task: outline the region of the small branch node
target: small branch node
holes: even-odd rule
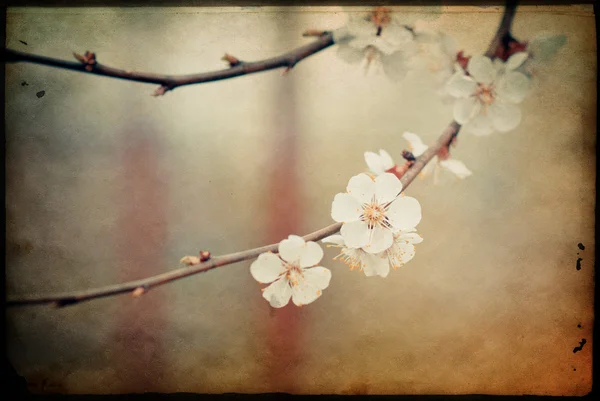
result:
[[[73,54],[76,59],[84,65],[85,65],[85,70],[89,72],[91,72],[97,64],[96,55],[92,52],[86,51],[84,55],[83,56],[79,54],[74,52]]]
[[[162,96],[168,91],[172,89],[171,87],[164,85],[162,85],[154,91],[151,96],[158,97],[158,96]]]
[[[327,31],[312,29],[308,29],[301,35],[304,37],[320,37],[324,36],[328,33]]]
[[[211,253],[208,251],[207,251],[204,250],[199,252],[199,256],[200,262],[204,262],[208,261],[211,257]]]
[[[416,160],[416,159],[412,152],[411,152],[407,150],[403,150],[402,155],[403,158],[408,161],[413,162]]]
[[[138,297],[146,293],[147,292],[147,288],[145,286],[141,286],[136,288],[132,291],[132,296],[134,297]]]
[[[228,63],[230,67],[234,67],[243,63],[242,62],[237,58],[227,53],[221,58],[221,59],[227,62]]]

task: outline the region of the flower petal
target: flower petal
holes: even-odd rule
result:
[[[319,290],[323,290],[327,288],[330,282],[331,276],[331,271],[328,269],[320,266],[316,266],[316,267],[303,270],[304,281],[313,287]]]
[[[472,171],[469,170],[464,163],[458,160],[450,158],[439,162],[440,166],[447,169],[461,179],[465,178],[472,175]]]
[[[519,107],[513,104],[497,102],[489,107],[489,114],[495,129],[501,132],[506,132],[514,129],[520,124],[522,115]]]
[[[387,259],[383,254],[371,254],[365,253],[362,258],[362,269],[366,277],[370,277],[378,275],[386,277],[389,272],[389,263]]]
[[[513,71],[509,72],[500,79],[496,90],[500,98],[504,101],[509,101],[513,103],[520,103],[525,97],[529,89],[530,81],[528,77],[520,72]]]
[[[415,255],[416,249],[414,245],[406,242],[400,241],[396,241],[394,245],[387,251],[389,261],[393,268],[398,268],[410,261]]]
[[[360,202],[353,196],[349,194],[345,193],[338,193],[334,198],[332,205],[331,217],[332,217],[334,221],[340,222],[344,222],[357,221],[360,217],[362,213],[362,207]]]
[[[367,223],[360,221],[353,221],[355,222],[346,223],[342,226],[340,232],[343,237],[347,247],[354,248],[361,248],[369,243],[369,231]]]
[[[259,255],[256,261],[251,264],[250,269],[251,274],[255,280],[261,283],[270,283],[277,279],[285,270],[285,267],[281,259],[273,253],[267,252]]]
[[[424,240],[423,239],[416,231],[415,233],[415,229],[411,229],[407,230],[404,230],[399,233],[395,238],[399,240],[408,241],[409,243],[416,244],[420,243]]]
[[[368,175],[364,174],[361,174],[354,176],[350,179],[346,189],[348,193],[362,203],[370,203],[375,193],[375,183]]]
[[[471,98],[458,99],[455,101],[453,111],[453,116],[457,123],[464,124],[476,116],[480,112],[481,108],[481,104],[478,99],[474,97],[469,97]]]
[[[505,69],[508,70],[514,70],[521,66],[529,56],[529,52],[518,52],[513,54],[513,55],[509,57],[505,64]]]
[[[369,253],[374,254],[382,252],[387,249],[392,245],[393,241],[393,236],[392,232],[388,229],[384,228],[380,226],[376,226],[371,230],[370,237],[370,242],[362,248]]]
[[[295,235],[291,235],[286,239],[282,240],[279,244],[279,253],[282,259],[287,262],[292,263],[297,263],[300,259],[300,258],[305,246],[305,242],[303,238]]]
[[[398,196],[402,190],[403,186],[398,177],[393,174],[389,173],[384,173],[375,178],[375,197],[378,204],[384,204],[390,202]]]
[[[545,62],[550,60],[567,41],[567,37],[563,34],[557,35],[553,35],[544,33],[533,38],[528,45],[527,50],[531,52],[536,62]]]
[[[469,123],[467,127],[466,125],[466,130],[470,131],[473,134],[477,136],[484,136],[489,135],[494,132],[493,124],[489,114],[484,115],[480,113],[473,119]]]
[[[468,63],[467,68],[468,72],[473,78],[473,79],[479,83],[488,84],[492,83],[495,80],[497,72],[490,58],[479,55],[471,57]]]
[[[467,76],[461,71],[456,71],[450,78],[446,84],[446,90],[451,96],[459,98],[465,98],[470,96],[477,91],[477,83],[471,78]]]
[[[367,165],[372,172],[377,175],[384,173],[386,169],[384,167],[382,158],[377,154],[373,152],[365,152],[364,157]]]
[[[399,81],[403,79],[408,72],[407,56],[405,51],[396,51],[389,54],[381,54],[381,65],[385,74],[389,78],[394,81]]]
[[[315,242],[310,241],[307,242],[302,250],[300,257],[300,267],[304,268],[314,266],[320,262],[323,257],[323,251],[320,245]]]
[[[394,167],[395,164],[391,156],[385,150],[381,149],[380,148],[379,153],[381,162],[384,170],[387,170],[393,167]]]
[[[264,298],[268,301],[272,307],[276,308],[280,308],[288,304],[291,296],[292,296],[292,290],[287,279],[285,278],[281,278],[265,288],[262,294]]]
[[[322,239],[321,241],[325,243],[328,243],[340,246],[345,246],[345,244],[344,240],[342,236],[338,234],[335,234]]]
[[[321,296],[322,292],[317,288],[312,286],[308,281],[302,280],[297,285],[292,287],[292,300],[295,305],[300,306],[306,305],[311,303]]]
[[[402,137],[409,142],[409,146],[414,156],[417,157],[419,156],[427,150],[428,146],[423,143],[419,136],[413,133],[409,132],[404,132]]]
[[[416,227],[420,221],[422,216],[421,211],[421,207],[418,201],[414,198],[406,196],[402,196],[393,201],[389,207],[386,214],[392,225],[395,230],[403,230]]]
[[[338,44],[337,56],[345,62],[351,64],[357,64],[361,62],[364,58],[364,51],[352,47],[345,43]]]

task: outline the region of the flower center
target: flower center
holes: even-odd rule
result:
[[[286,266],[287,272],[286,270],[285,276],[293,287],[294,287],[298,286],[300,281],[303,280],[303,276],[302,269],[297,265],[288,263]]]
[[[385,214],[386,206],[388,205],[381,205],[373,198],[370,203],[363,205],[363,212],[360,218],[362,221],[367,222],[369,228],[371,229],[377,226],[382,226],[386,228],[391,227]]]
[[[476,93],[476,95],[481,103],[485,105],[490,105],[494,102],[495,98],[494,84],[487,85],[483,84],[479,84]]]

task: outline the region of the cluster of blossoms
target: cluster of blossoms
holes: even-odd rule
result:
[[[410,261],[415,255],[415,245],[422,241],[415,228],[421,220],[421,207],[418,201],[401,193],[403,186],[398,177],[390,171],[395,171],[396,166],[388,153],[382,150],[379,155],[369,152],[365,152],[365,159],[373,174],[363,173],[350,178],[345,193],[338,193],[333,200],[331,214],[334,221],[342,223],[339,235],[333,235],[321,240],[329,246],[340,247],[342,252],[334,259],[339,258],[353,269],[357,268],[367,276],[376,276],[387,277],[391,266],[395,269]],[[263,296],[272,307],[279,308],[288,305],[290,298],[296,306],[306,305],[319,298],[323,290],[328,287],[331,276],[331,271],[318,265],[323,257],[323,250],[316,242],[306,242],[299,236],[291,235],[279,243],[278,255],[270,252],[262,253],[250,267],[251,274],[259,283],[271,284],[262,290]]]
[[[528,42],[520,42],[509,36],[507,43],[498,46],[493,58],[482,56],[467,57],[459,50],[453,38],[446,34],[419,26],[414,13],[396,13],[386,7],[376,7],[370,12],[350,14],[346,25],[334,32],[334,40],[338,45],[338,55],[345,61],[351,63],[365,62],[367,70],[374,61],[381,66],[386,75],[394,79],[403,79],[409,71],[427,78],[444,100],[454,100],[454,119],[475,135],[488,135],[494,132],[507,132],[517,127],[521,120],[521,111],[517,104],[522,102],[529,89],[531,76],[537,65],[547,63],[566,42],[566,35],[540,34]],[[437,17],[434,9],[423,15],[431,19]]]
[[[401,79],[410,71],[425,72],[433,81],[439,92],[454,99],[454,120],[476,135],[488,135],[495,131],[504,132],[517,128],[521,120],[519,105],[529,90],[533,67],[550,59],[566,41],[564,35],[555,36],[547,35],[536,37],[530,42],[518,42],[512,37],[498,48],[493,58],[478,55],[466,57],[450,36],[409,24],[414,21],[406,14],[401,15],[403,19],[386,7],[376,7],[372,12],[351,14],[346,26],[334,31],[334,40],[338,46],[338,56],[350,63],[365,62],[367,70],[375,60],[390,78]],[[323,239],[324,244],[342,249],[337,257],[352,269],[358,269],[368,277],[374,276],[387,277],[391,267],[396,269],[413,259],[417,245],[423,239],[415,230],[421,219],[421,206],[417,200],[402,193],[403,187],[400,178],[406,171],[396,165],[388,153],[381,149],[379,153],[365,152],[365,160],[371,172],[356,175],[350,179],[344,193],[338,193],[334,198],[331,211],[332,219],[341,224],[340,233]],[[250,268],[251,275],[260,283],[269,284],[262,292],[264,298],[275,308],[283,307],[291,301],[298,306],[306,305],[317,299],[328,286],[331,278],[331,271],[319,265],[324,254],[320,244],[291,235],[279,243],[278,254],[267,252],[260,255]],[[420,173],[421,177],[428,175],[434,168],[434,183],[440,168],[451,172],[461,180],[473,174],[461,161],[450,158],[449,145],[440,150]],[[418,135],[406,131],[403,135],[411,150],[412,158],[407,158],[406,168],[428,149]]]

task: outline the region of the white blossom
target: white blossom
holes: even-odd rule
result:
[[[434,177],[437,177],[437,169],[441,167],[451,172],[460,179],[463,179],[473,174],[472,171],[468,169],[464,163],[451,157],[441,160],[438,156],[434,156],[430,162],[422,169],[420,175],[423,177],[427,175],[432,171],[430,170],[435,168]],[[417,157],[424,153],[429,148],[422,141],[418,135],[410,132],[404,132],[403,138],[407,140],[409,144],[409,147],[414,156]]]
[[[413,42],[413,35],[410,29],[402,23],[384,7],[377,7],[374,11],[363,13],[353,13],[349,15],[347,25],[333,32],[335,41],[338,46],[337,54],[340,58],[349,63],[354,64],[364,62],[366,71],[374,63],[380,65],[387,76],[393,79],[401,79],[407,74],[407,62],[410,56],[415,52],[416,48]]]
[[[334,235],[324,238],[322,241],[336,247],[341,248],[341,253],[334,258],[340,260],[350,267],[351,270],[358,269],[368,277],[374,276],[387,277],[390,271],[390,266],[395,269],[402,266],[410,261],[415,255],[415,245],[423,241],[422,237],[415,232],[415,228],[398,232],[394,234],[392,245],[384,251],[376,254],[372,254],[360,248],[351,248],[347,246],[342,235]]]
[[[330,270],[320,266],[316,266],[321,260],[323,256],[323,251],[319,244],[311,241],[305,242],[303,238],[291,234],[287,239],[282,240],[279,244],[278,255],[270,252],[260,254],[257,259],[250,267],[250,272],[254,279],[261,283],[272,283],[267,287],[263,289],[263,297],[269,302],[272,307],[279,308],[288,304],[291,297],[294,304],[298,306],[309,304],[321,296],[323,290],[328,287],[331,276]]]
[[[417,54],[409,60],[409,69],[414,72],[417,78],[421,78],[428,82],[439,95],[444,95],[448,96],[444,87],[446,83],[455,71],[461,68],[457,63],[457,54],[458,50],[456,42],[452,37],[442,32],[421,28],[415,28],[414,33],[414,40],[417,46]]]
[[[418,201],[414,198],[402,195],[402,184],[396,176],[390,173],[384,173],[373,179],[368,174],[360,174],[353,177],[349,180],[346,193],[338,193],[333,200],[331,216],[335,221],[344,223],[341,228],[340,232],[346,244],[351,248],[363,248],[366,252],[375,254],[384,251],[392,245],[394,232],[416,227],[421,219],[421,207]]]
[[[462,125],[469,124],[465,127],[476,135],[489,135],[495,131],[506,132],[516,128],[521,122],[521,111],[517,105],[523,100],[529,88],[529,79],[523,73],[515,71],[525,60],[528,56],[523,52],[513,54],[505,63],[498,62],[494,63],[490,58],[483,56],[473,56],[469,61],[467,66],[468,76],[462,71],[458,71],[451,77],[446,86],[448,93],[456,98],[453,112],[455,120]]]
[[[368,277],[374,276],[378,275],[382,277],[387,277],[389,270],[389,262],[387,258],[385,258],[383,253],[374,254],[367,252],[361,248],[351,248],[347,246],[342,236],[340,235],[333,235],[323,239],[322,241],[336,247],[341,248],[341,253],[333,259],[339,259],[344,263],[349,266],[351,270],[357,269],[362,272]]]
[[[364,156],[367,165],[371,171],[376,175],[380,175],[388,171],[393,168],[395,164],[393,160],[389,154],[384,150],[380,148],[379,154],[372,152],[365,152]]]

